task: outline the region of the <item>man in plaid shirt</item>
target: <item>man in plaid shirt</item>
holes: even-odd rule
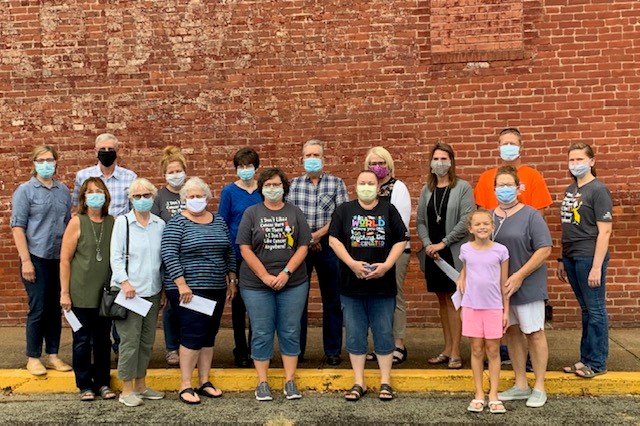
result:
[[[340,355],[342,344],[342,313],[339,292],[339,262],[328,242],[328,233],[331,217],[337,206],[348,200],[347,189],[342,179],[323,172],[324,146],[322,141],[312,139],[305,143],[302,150],[305,174],[292,180],[287,200],[302,210],[312,231],[312,236],[306,263],[309,280],[315,267],[321,293],[323,309],[323,343],[327,364],[334,366],[339,365],[341,361]],[[300,352],[299,361],[303,360],[306,347],[307,331],[307,305],[305,307],[301,321]]]
[[[83,182],[90,177],[98,177],[103,180],[109,191],[111,198],[109,209],[109,215],[118,216],[130,212],[130,207],[127,192],[128,188],[131,182],[138,177],[133,171],[120,167],[116,165],[118,140],[113,134],[105,133],[100,135],[96,138],[95,147],[98,160],[98,164],[79,171],[76,176],[73,194],[73,205],[77,207],[79,190]]]

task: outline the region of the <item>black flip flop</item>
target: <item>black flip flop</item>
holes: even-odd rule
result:
[[[367,392],[367,390],[363,389],[363,387],[359,385],[355,385],[344,395],[345,399],[345,400],[354,402],[360,400]]]
[[[193,388],[185,388],[185,389],[179,392],[179,398],[183,403],[191,405],[200,404],[201,402],[200,400],[196,401],[191,401],[184,399],[182,395],[186,393],[190,395],[195,396],[195,392]]]
[[[399,365],[406,361],[408,356],[408,352],[405,346],[405,348],[394,347],[393,361],[393,365]],[[398,356],[394,354],[397,352],[402,356]]]
[[[394,399],[395,397],[395,392],[394,392],[392,387],[388,384],[381,384],[379,394],[379,399],[382,401],[389,401]]]
[[[210,398],[218,398],[222,397],[222,393],[219,395],[214,395],[206,391],[205,389],[212,389],[217,390],[217,388],[210,382],[206,382],[198,388],[196,389],[196,393],[202,396],[204,396]]]

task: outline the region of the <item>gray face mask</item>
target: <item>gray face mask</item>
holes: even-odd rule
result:
[[[433,160],[432,160],[430,165],[431,167],[431,172],[437,175],[438,176],[443,176],[448,173],[449,170],[451,166],[451,161]]]

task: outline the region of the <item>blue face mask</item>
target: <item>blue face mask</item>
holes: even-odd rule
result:
[[[322,169],[323,163],[322,165],[322,160],[318,158],[307,158],[305,159],[304,160],[304,168],[307,173],[316,173],[321,171]]]
[[[499,202],[503,204],[508,204],[512,202],[516,199],[517,195],[517,187],[497,187],[495,190],[496,196]]]
[[[591,166],[587,163],[579,163],[581,164],[569,165],[569,167],[570,173],[577,178],[581,178],[585,176],[591,170]]]
[[[520,147],[516,145],[501,145],[500,148],[500,154],[501,158],[505,161],[512,161],[519,157],[519,153]]]
[[[35,170],[38,175],[43,178],[46,179],[50,178],[54,173],[55,171],[55,164],[53,163],[46,162],[41,164],[37,163],[35,165]]]
[[[94,209],[98,209],[102,208],[104,204],[106,199],[105,194],[99,193],[89,193],[91,194],[86,194],[86,205],[90,208]]]
[[[237,175],[240,179],[244,181],[248,181],[254,178],[255,174],[255,167],[252,166],[251,168],[243,168],[245,169],[238,168],[237,171]]]
[[[147,212],[151,210],[154,201],[153,198],[145,198],[143,197],[139,199],[133,199],[133,206],[137,211],[142,212]]]

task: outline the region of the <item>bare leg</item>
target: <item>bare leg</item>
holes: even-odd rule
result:
[[[282,359],[283,365],[285,372],[285,381],[294,380],[295,376],[296,368],[297,368],[298,356],[288,356],[282,355]]]
[[[140,393],[144,392],[147,388],[146,383],[146,376],[142,376],[144,377],[136,378],[134,384],[135,392]]]
[[[436,294],[438,298],[440,319],[443,332],[444,342],[444,348],[441,353],[447,356],[452,356],[452,335],[450,326],[449,315],[449,311],[446,299],[449,293],[444,293],[438,292]]]
[[[471,345],[471,363],[475,388],[475,395],[474,399],[480,400],[484,400],[483,380],[485,347],[485,340],[482,338],[469,338]]]
[[[450,358],[460,358],[460,352],[462,323],[460,315],[456,310],[451,299],[450,294],[447,294],[446,300],[446,304],[450,345]]]
[[[489,368],[490,386],[489,397],[490,401],[498,401],[498,389],[499,383],[501,362],[500,359],[500,339],[485,339],[485,345],[486,353],[488,360]]]
[[[381,379],[380,384],[390,384],[390,378],[393,361],[392,353],[388,355],[377,355],[377,358],[380,371]]]
[[[366,355],[359,355],[349,354],[350,360],[354,374],[354,384],[360,385],[365,391],[366,389],[364,380],[364,376],[365,364]]]
[[[511,358],[512,366],[515,376],[515,386],[519,389],[525,390],[530,388],[529,387],[526,376],[527,339],[520,329],[518,325],[513,325],[507,329],[509,357]]]
[[[200,350],[192,350],[180,345],[179,351],[181,378],[180,391],[192,387],[191,382],[192,374],[198,361]],[[185,393],[181,396],[186,400],[192,402],[199,401],[200,399],[197,395],[193,396]]]
[[[258,383],[265,382],[267,381],[268,370],[269,368],[270,360],[262,361],[258,361],[254,360],[254,366],[255,366],[258,377]]]
[[[121,394],[121,396],[125,397],[135,392],[134,384],[134,380],[125,380],[127,381],[123,381],[123,388]]]
[[[535,377],[535,383],[534,388],[544,392],[545,390],[544,382],[548,359],[548,345],[545,332],[544,330],[540,330],[528,335],[527,336],[532,365]]]

